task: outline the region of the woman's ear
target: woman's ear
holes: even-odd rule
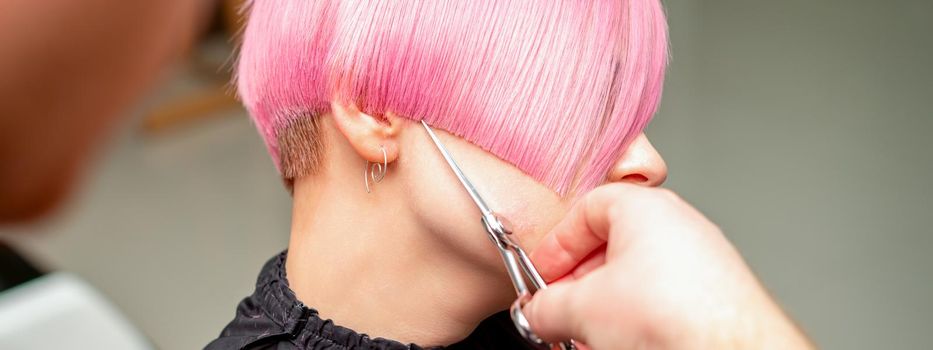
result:
[[[362,159],[375,163],[381,163],[385,160],[390,163],[398,159],[399,153],[398,135],[405,120],[390,113],[383,116],[372,116],[361,111],[354,105],[347,105],[332,101],[331,106],[332,116],[337,127]]]

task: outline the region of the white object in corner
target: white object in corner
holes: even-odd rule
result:
[[[59,272],[45,275],[0,293],[0,349],[42,350],[47,349],[97,349],[148,350],[153,348],[150,342],[109,302],[98,292],[80,278],[68,273]]]

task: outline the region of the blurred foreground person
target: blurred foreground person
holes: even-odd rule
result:
[[[118,116],[152,83],[167,63],[179,56],[192,40],[211,1],[173,0],[127,0],[123,1],[101,0],[72,1],[68,0],[0,0],[0,135],[0,224],[35,219],[53,209],[69,191],[95,147],[103,140]]]
[[[162,68],[187,47],[210,6],[211,1],[173,0],[84,0],[0,0],[0,160],[0,225],[25,224],[44,217],[63,201],[91,156],[93,149],[101,143],[116,120],[159,74]],[[138,331],[102,296],[78,277],[62,272],[44,273],[0,241],[0,349],[150,349],[152,344]]]

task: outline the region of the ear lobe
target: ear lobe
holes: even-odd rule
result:
[[[339,130],[355,150],[358,155],[365,160],[376,163],[382,163],[383,161],[392,162],[398,158],[399,150],[397,138],[404,120],[388,112],[384,121],[361,111],[354,105],[346,105],[336,102],[331,102],[332,116]]]

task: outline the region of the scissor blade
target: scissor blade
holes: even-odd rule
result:
[[[445,146],[441,143],[432,129],[423,119],[421,123],[440,152],[448,164],[468,193],[483,215],[491,215],[492,212],[481,197],[479,195],[475,188],[451,156]]]

